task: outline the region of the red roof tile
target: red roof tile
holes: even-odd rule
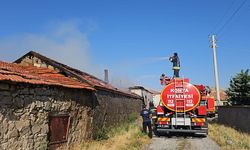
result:
[[[16,63],[20,63],[22,60],[23,59],[28,56],[34,56],[40,59],[50,65],[54,67],[68,72],[70,74],[68,75],[76,78],[83,83],[85,83],[91,85],[95,88],[97,89],[98,88],[108,91],[117,93],[131,97],[141,98],[136,95],[132,93],[123,91],[119,89],[114,87],[110,84],[92,75],[87,73],[71,67],[64,64],[58,62],[42,55],[33,51],[31,51],[29,52],[14,62]]]
[[[56,71],[45,68],[41,68],[32,66],[23,66],[13,63],[8,63],[0,61],[0,81],[7,81],[25,83],[34,84],[53,85],[65,87],[70,88],[86,89],[91,90],[95,90],[91,86],[85,83],[82,83],[78,81],[64,76]]]

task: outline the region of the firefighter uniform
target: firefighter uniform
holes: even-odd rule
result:
[[[150,109],[150,111],[152,115],[152,122],[154,134],[156,135],[156,128],[157,118],[157,114],[156,107],[155,106],[151,106]]]
[[[174,56],[170,57],[169,59],[173,64],[173,68],[172,68],[174,71],[174,77],[179,77],[180,63],[180,61],[177,53],[174,53]]]
[[[143,132],[146,133],[147,133],[147,127],[148,129],[148,133],[149,131],[148,135],[151,139],[152,137],[152,131],[151,120],[150,116],[151,118],[151,113],[146,107],[145,105],[142,111],[141,110],[141,114],[143,121],[142,125],[143,127]]]

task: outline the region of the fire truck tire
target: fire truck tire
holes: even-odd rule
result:
[[[169,132],[165,135],[169,138],[172,138],[172,134]]]
[[[159,137],[162,136],[162,133],[157,131],[157,130],[156,128],[154,135],[155,133],[155,136]]]

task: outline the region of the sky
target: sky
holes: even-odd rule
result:
[[[102,79],[103,79],[104,69],[109,69],[109,79],[111,83],[118,87],[124,87],[136,85],[141,85],[147,88],[154,89],[159,91],[163,88],[160,84],[159,79],[160,75],[164,73],[168,76],[173,76],[172,65],[166,58],[177,52],[180,58],[181,64],[180,76],[190,78],[191,83],[198,84],[202,84],[214,87],[215,83],[213,65],[213,52],[210,46],[209,35],[216,34],[217,42],[217,58],[220,87],[225,89],[229,86],[229,82],[232,77],[243,69],[250,69],[250,63],[249,59],[250,53],[250,2],[246,0],[211,0],[207,1],[193,0],[184,1],[178,0],[173,1],[167,0],[90,0],[92,1],[80,0],[69,1],[63,0],[57,0],[51,1],[47,0],[39,1],[28,0],[22,1],[18,0],[0,1],[0,60],[10,62],[14,61],[31,50],[68,65],[90,73]],[[234,16],[233,14],[239,8],[240,8]]]

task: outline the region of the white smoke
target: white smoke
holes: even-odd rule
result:
[[[16,60],[25,54],[32,50],[41,54],[47,57],[67,65],[81,70],[94,75],[103,80],[104,78],[104,66],[93,59],[90,55],[91,47],[87,37],[87,34],[81,30],[83,28],[79,22],[79,20],[72,20],[74,21],[61,22],[53,23],[48,25],[45,31],[41,33],[21,33],[13,35],[0,39],[0,60],[11,62]],[[133,82],[124,76],[117,75],[115,72],[119,70],[110,70],[110,81],[115,87],[122,88],[126,88],[130,86],[133,86]],[[83,25],[87,31],[92,32],[98,28],[98,25],[93,21],[88,21],[88,23],[83,23]]]
[[[88,70],[90,67],[91,62],[89,57],[90,45],[88,40],[86,34],[80,31],[79,24],[75,21],[64,22],[58,23],[53,25],[49,31],[45,31],[42,33],[23,33],[16,35],[12,35],[3,39],[0,39],[0,50],[1,54],[0,59],[7,61],[13,61],[28,52],[32,50],[37,52],[48,57],[68,65],[79,69]]]

